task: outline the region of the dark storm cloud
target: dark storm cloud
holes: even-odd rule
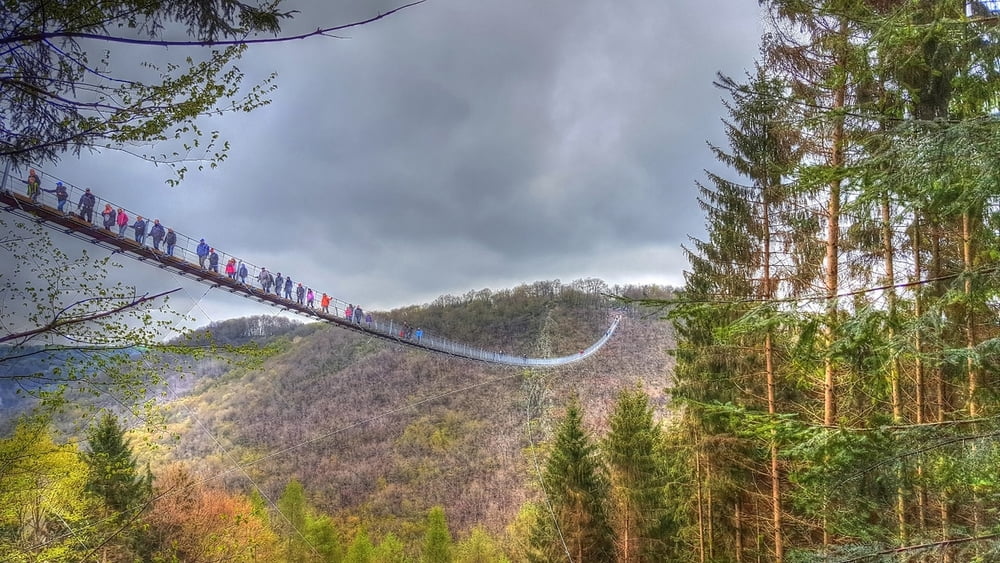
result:
[[[424,302],[440,294],[509,286],[541,279],[596,277],[615,282],[680,283],[684,263],[679,246],[703,228],[693,183],[715,166],[704,141],[721,142],[721,94],[711,86],[717,70],[739,77],[753,62],[758,34],[756,3],[646,0],[556,2],[430,0],[384,20],[341,33],[349,39],[315,39],[251,48],[240,65],[253,80],[279,72],[272,104],[255,112],[206,120],[205,129],[220,129],[232,145],[230,158],[216,170],[191,174],[179,188],[161,187],[167,172],[115,153],[63,165],[92,184],[105,181],[110,198],[151,211],[184,232],[207,237],[219,247],[348,299],[385,307]],[[301,12],[285,26],[290,33],[366,17],[395,4],[354,1],[327,3],[301,1],[292,6]]]

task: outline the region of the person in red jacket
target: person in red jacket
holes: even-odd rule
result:
[[[329,313],[329,307],[331,300],[330,296],[325,293],[323,293],[321,297],[321,308],[324,313]]]

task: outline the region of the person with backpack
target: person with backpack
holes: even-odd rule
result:
[[[231,279],[236,279],[236,258],[230,258],[227,263],[225,267],[225,272],[227,277]]]
[[[176,233],[174,232],[172,228],[168,228],[165,237],[164,241],[166,245],[167,251],[167,256],[173,256],[173,252],[177,241]]]
[[[154,219],[154,223],[149,232],[149,234],[152,238],[154,250],[159,251],[160,249],[160,245],[165,235],[165,230],[161,224],[160,224],[158,219]]]
[[[208,257],[210,250],[210,248],[205,241],[205,239],[201,238],[200,242],[196,248],[196,253],[198,257],[200,267],[205,269],[205,263]]]
[[[89,188],[87,188],[84,194],[82,194],[78,202],[78,212],[80,215],[81,219],[85,219],[89,223],[93,223],[93,210],[96,204],[96,199]]]

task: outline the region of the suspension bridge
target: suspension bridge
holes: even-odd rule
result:
[[[10,214],[42,224],[52,229],[146,264],[258,302],[341,327],[407,346],[460,358],[492,364],[529,367],[557,367],[584,360],[597,352],[610,340],[618,326],[621,317],[615,317],[603,335],[588,347],[572,355],[542,358],[533,358],[473,347],[430,334],[415,333],[405,324],[369,314],[359,321],[346,315],[352,304],[331,296],[330,307],[324,310],[281,295],[247,283],[245,279],[256,280],[263,268],[234,256],[219,251],[218,263],[226,264],[231,258],[247,267],[247,277],[232,276],[202,266],[196,253],[199,241],[175,231],[177,241],[168,252],[146,244],[144,236],[130,237],[102,225],[96,225],[79,213],[78,204],[85,191],[66,182],[58,182],[65,190],[57,197],[55,187],[43,188],[44,173],[29,193],[29,181],[11,177],[8,164],[0,181],[0,206]],[[123,209],[131,218],[142,215],[95,196],[93,209],[99,212],[105,204],[114,210]],[[148,224],[142,228],[144,234],[149,228]]]

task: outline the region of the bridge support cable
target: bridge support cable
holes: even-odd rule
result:
[[[596,353],[613,336],[621,317],[616,317],[602,337],[589,347],[573,355],[549,358],[531,358],[476,348],[426,334],[417,339],[400,330],[404,326],[389,319],[373,318],[371,322],[354,322],[339,313],[349,305],[338,298],[331,302],[332,313],[309,307],[203,267],[182,257],[192,253],[188,248],[193,240],[177,233],[179,243],[183,239],[188,242],[179,248],[179,255],[171,255],[93,224],[76,214],[65,212],[12,190],[12,184],[25,183],[18,180],[11,181],[5,169],[0,194],[0,203],[4,211],[31,221],[38,222],[52,229],[138,261],[240,296],[301,315],[404,345],[450,356],[492,364],[531,367],[556,367],[582,360]],[[253,272],[259,272],[259,267],[241,260]],[[71,187],[73,191],[82,192],[77,188]]]

